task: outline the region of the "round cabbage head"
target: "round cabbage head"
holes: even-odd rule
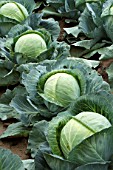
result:
[[[47,50],[46,42],[44,40],[39,34],[35,33],[30,33],[23,35],[19,38],[18,39],[16,43],[15,42],[15,47],[14,51],[19,53],[23,53],[22,54],[32,58],[36,57],[42,53],[43,52]]]
[[[80,88],[78,83],[75,77],[67,73],[57,73],[49,77],[45,83],[44,88],[44,95],[48,100],[53,102],[54,103],[58,104],[64,107],[68,106],[70,103],[75,101],[80,95]]]
[[[15,2],[7,2],[9,3],[5,3],[5,4],[1,6],[0,10],[0,14],[8,18],[13,19],[19,22],[21,22],[27,18],[28,17],[28,13],[25,7],[19,3]]]
[[[110,122],[103,116],[97,113],[91,112],[81,112],[68,121],[61,131],[60,139],[60,143],[61,149],[66,159],[67,157],[68,159],[69,152],[75,147],[89,137],[102,130],[111,126]]]
[[[113,15],[113,6],[111,6],[110,9],[110,15]]]

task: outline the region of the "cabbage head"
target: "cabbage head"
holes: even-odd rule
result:
[[[26,8],[22,5],[20,3],[14,2],[6,2],[8,3],[4,3],[0,8],[0,14],[4,16],[5,17],[16,20],[16,21],[21,22],[24,20],[28,17],[28,13]]]
[[[81,94],[81,85],[83,88],[85,85],[84,81],[83,83],[83,86],[81,84],[82,80],[81,82],[78,77],[81,75],[77,72],[79,70],[73,70],[69,71],[65,70],[54,70],[56,71],[52,71],[46,74],[41,77],[38,83],[38,89],[39,95],[43,97],[45,100],[60,106],[63,107],[67,107],[77,99]],[[43,92],[39,92],[42,87]],[[79,75],[79,76],[77,75],[78,73]]]
[[[70,120],[69,120],[63,128],[61,132],[60,141],[60,145],[63,152],[66,158],[67,158],[70,151],[76,146],[80,143],[87,138],[100,131],[111,126],[110,122],[103,116],[97,113],[91,112],[82,112],[75,116]]]
[[[37,57],[39,55],[43,52],[47,50],[46,43],[44,39],[42,37],[38,32],[28,32],[30,33],[26,33],[20,36],[17,40],[15,44],[14,51],[20,53],[21,53],[26,56],[29,57],[34,58],[32,57]]]
[[[63,114],[64,118],[59,116],[59,117],[54,118],[50,123],[49,125],[48,136],[48,140],[53,153],[54,154],[61,156],[62,156],[67,159],[72,159],[68,157],[74,149],[75,147],[75,151],[77,146],[82,144],[85,140],[99,132],[112,126],[111,125],[111,124],[107,118],[100,114],[95,112],[82,112],[74,116],[70,116],[70,118],[66,118]],[[86,152],[88,146],[86,146]],[[67,113],[63,113],[66,114],[67,116]],[[63,156],[62,154],[63,152]]]

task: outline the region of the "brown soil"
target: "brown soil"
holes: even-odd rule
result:
[[[27,153],[27,138],[10,138],[12,139],[7,138],[5,139],[0,140],[0,147],[4,148],[9,149],[15,154],[19,155],[21,159],[28,159],[29,157],[29,155]],[[10,120],[9,123],[7,122],[8,123],[0,121],[0,135],[5,131],[7,127],[11,122]]]
[[[98,68],[98,72],[101,76],[102,74],[103,79],[107,82],[109,82],[107,73],[106,72],[106,68],[108,68],[113,61],[113,59],[109,59],[109,60],[102,61],[100,64],[100,67]]]
[[[27,145],[27,139],[23,138],[21,139],[9,139],[11,140],[8,139],[0,140],[0,147],[4,148],[9,149],[15,154],[19,155],[19,156],[22,160],[27,159],[29,159],[29,156],[26,151]]]

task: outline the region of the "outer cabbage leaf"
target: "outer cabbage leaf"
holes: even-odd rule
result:
[[[22,93],[24,95],[27,93],[24,87],[19,85],[20,86],[16,86],[13,90],[8,89],[4,92],[3,90],[4,93],[0,96],[0,103],[2,104],[9,105],[10,101],[11,103],[12,98],[14,98],[14,96],[19,94]]]
[[[45,159],[43,155],[43,152],[39,151],[41,150],[38,150],[36,155],[35,158],[35,169],[39,169],[38,168],[41,170],[50,170],[50,168]],[[42,147],[42,150],[45,151],[46,150],[47,154],[49,152],[50,154],[50,149],[46,143],[44,143]],[[44,146],[44,147],[43,148],[43,146]]]
[[[48,145],[46,144],[42,144],[35,157],[35,166],[36,168],[40,168],[40,170],[51,170],[49,169],[54,170],[98,170],[96,169],[101,170],[108,170],[108,163],[104,164],[105,163],[99,163],[89,164],[77,167],[77,165],[56,155],[51,154],[48,148]]]
[[[34,160],[32,159],[28,159],[26,160],[22,160],[23,164],[24,164],[24,168],[27,170],[32,170],[30,169],[35,170]]]
[[[32,102],[31,104],[31,100],[30,102],[28,98],[27,100],[26,94],[25,96],[23,95],[19,96],[21,95],[16,95],[11,101],[10,106],[14,108],[14,110],[16,110],[19,115],[19,118],[21,122],[27,126],[31,125],[29,124],[34,124],[34,122],[38,121],[42,118],[41,117],[39,113],[39,109],[36,107],[35,106]]]
[[[7,34],[10,29],[15,25],[18,23],[18,22],[12,19],[6,18],[5,18],[2,16],[0,16],[0,35],[1,37]]]
[[[51,147],[52,152],[56,155],[63,157],[63,155],[62,151],[60,147],[60,134],[62,129],[65,125],[72,117],[69,113],[68,115],[68,112],[65,112],[61,115],[63,116],[58,116],[52,119],[53,120],[49,123],[48,132],[48,138],[49,144]]]
[[[99,41],[102,38],[106,37],[105,30],[104,32],[102,20],[100,16],[101,16],[101,12],[102,8],[101,5],[100,5],[97,3],[92,4],[94,3],[91,4],[87,4],[87,8],[85,8],[85,9],[81,15],[79,19],[80,23],[79,21],[79,27],[85,35],[89,38],[93,38],[95,41],[95,43]]]
[[[113,100],[113,98],[112,94],[110,94],[105,91],[104,91],[96,94],[94,94],[86,95],[82,96],[78,99],[75,102],[69,109],[69,111],[72,115],[76,115],[80,113],[80,112],[89,111],[99,113],[106,117],[113,125],[113,120],[112,113],[113,105],[111,101]]]
[[[20,74],[13,69],[15,67],[13,63],[6,59],[7,60],[0,59],[0,86],[5,86],[17,84],[19,81]]]
[[[99,162],[106,163],[110,160],[113,153],[112,138],[113,140],[113,127],[106,129],[92,136],[85,140],[73,149],[69,154],[69,155],[68,159],[73,162],[78,164],[78,166],[90,163]]]
[[[36,154],[38,149],[39,149],[40,144],[45,142],[46,140],[48,126],[48,122],[43,120],[42,121],[35,123],[31,131],[30,132],[28,142],[28,146],[27,148],[30,152],[32,157],[35,157]],[[40,136],[38,137],[36,139],[36,136]]]
[[[110,38],[113,43],[113,38],[112,34],[113,30],[112,23],[113,15],[111,7],[113,6],[113,1],[112,0],[108,0],[104,3],[103,7],[101,17],[103,21],[104,28],[108,37]]]
[[[16,122],[18,123],[14,123],[10,124],[6,130],[7,131],[4,131],[0,137],[0,139],[6,138],[9,137],[11,138],[16,137],[27,137],[29,135],[29,131],[30,129],[24,126],[21,122]]]
[[[5,104],[1,104],[0,102],[0,119],[2,120],[6,120],[11,118],[15,118],[18,119],[19,118],[19,114],[14,110],[15,109],[10,106]]]
[[[14,154],[9,150],[1,148],[0,149],[0,169],[3,170],[10,170],[8,169],[13,170],[15,170],[15,168],[18,170],[24,170],[24,167],[22,162],[20,158],[18,158],[20,157]]]
[[[67,0],[63,1],[65,0],[61,0],[55,1],[57,0],[51,1],[53,0],[47,0],[47,2],[50,6],[50,8],[45,8],[43,11],[45,16],[51,15],[55,15],[59,17],[67,17],[73,19],[77,19],[79,15],[78,12],[77,8],[76,7],[76,1],[74,0],[70,0],[72,1]]]
[[[30,0],[30,4],[29,1],[25,0],[14,0],[17,2],[25,6],[26,10],[27,9],[29,14],[31,14],[34,9],[35,9],[36,5],[35,1],[34,0]]]
[[[33,13],[33,14],[29,16],[25,22],[25,24],[26,24],[32,28],[34,30],[41,28],[45,28],[48,32],[49,31],[55,41],[59,36],[60,32],[60,27],[58,21],[56,21],[52,18],[46,19],[42,19],[43,15],[43,13],[37,14],[39,13]]]

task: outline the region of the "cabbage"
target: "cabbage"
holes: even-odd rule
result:
[[[66,106],[68,105],[75,100],[80,96],[80,89],[79,85],[77,81],[72,75],[65,73],[57,73],[49,77],[45,83],[44,88],[44,94],[47,99],[48,97],[48,100],[52,100],[53,102],[57,102],[61,104],[62,106]]]
[[[19,3],[13,2],[9,2],[5,4],[0,8],[0,14],[8,18],[13,19],[19,22],[21,22],[25,19],[27,18],[28,14],[28,13],[25,7]]]
[[[27,56],[28,57],[35,57],[39,55],[46,50],[47,50],[46,44],[44,40],[41,36],[36,33],[30,33],[28,34],[27,34],[20,36],[15,44],[15,52],[22,53],[22,54]]]

